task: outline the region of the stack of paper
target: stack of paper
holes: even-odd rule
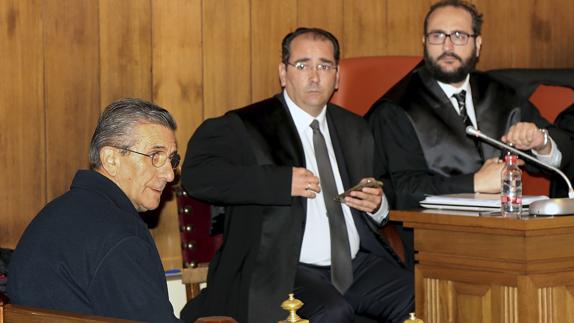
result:
[[[435,195],[427,196],[424,200],[420,202],[421,206],[426,208],[459,210],[480,211],[490,211],[500,209],[500,194],[467,193],[461,194]],[[527,209],[530,203],[538,200],[547,199],[549,198],[546,196],[523,196],[523,208]]]

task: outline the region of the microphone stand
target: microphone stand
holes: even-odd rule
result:
[[[502,142],[483,134],[472,126],[468,126],[466,129],[466,133],[471,136],[478,138],[496,147],[510,151],[520,156],[557,173],[562,177],[567,184],[569,189],[569,198],[556,198],[536,201],[531,203],[529,207],[529,213],[533,215],[574,215],[574,190],[570,181],[566,175],[562,171],[557,168],[542,162],[535,158]]]

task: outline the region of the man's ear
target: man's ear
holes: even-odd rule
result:
[[[282,62],[281,62],[278,67],[278,71],[280,82],[281,87],[284,88],[286,85],[286,73],[287,73],[285,64]]]
[[[476,54],[475,52],[476,57],[479,57],[482,44],[482,38],[479,34],[479,36],[477,36],[475,40],[476,48]]]
[[[335,81],[334,90],[338,90],[340,81],[339,66],[338,66],[336,70],[336,79]]]
[[[102,164],[102,167],[109,176],[114,177],[117,173],[117,171],[120,165],[120,152],[115,148],[106,146],[101,149],[99,154],[100,160]]]

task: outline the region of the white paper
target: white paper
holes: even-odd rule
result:
[[[478,211],[487,210],[500,209],[500,194],[465,193],[460,194],[436,195],[427,196],[424,200],[420,202],[421,206],[427,208],[443,209],[466,210],[474,210]],[[548,199],[548,196],[522,196],[523,201],[522,202],[523,208],[527,208],[530,203],[539,200]]]

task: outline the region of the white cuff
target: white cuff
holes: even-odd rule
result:
[[[389,205],[386,197],[383,193],[381,204],[378,210],[374,213],[367,213],[375,222],[379,224],[388,216],[389,212]]]
[[[543,162],[555,167],[559,167],[561,163],[562,159],[562,154],[558,148],[554,140],[549,136],[548,137],[548,138],[551,144],[551,149],[550,153],[544,155],[540,154],[539,154],[533,149],[531,150],[534,156],[539,160]]]

